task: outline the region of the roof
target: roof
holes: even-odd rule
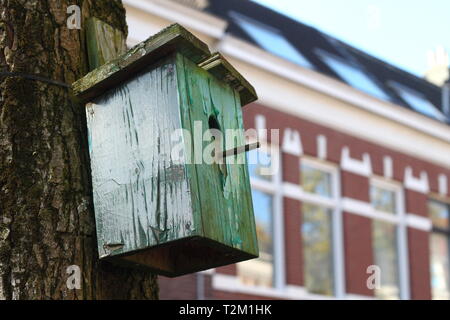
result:
[[[139,44],[117,58],[106,63],[95,69],[77,81],[72,86],[74,95],[82,102],[87,102],[101,95],[110,89],[129,79],[149,65],[172,53],[179,52],[193,61],[201,68],[215,77],[226,83],[236,90],[240,96],[242,106],[255,101],[257,97],[255,90],[235,68],[230,64],[226,60],[223,56],[217,53],[211,54],[207,45],[179,24],[173,24]]]
[[[450,119],[443,114],[441,88],[425,80],[374,57],[318,30],[251,1],[245,0],[209,0],[209,6],[204,10],[228,21],[227,33],[253,44],[271,53],[346,83],[351,86],[384,100],[414,111],[439,121],[450,123]]]

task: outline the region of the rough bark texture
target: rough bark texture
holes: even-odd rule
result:
[[[0,77],[0,299],[157,299],[156,277],[148,273],[119,267],[99,262],[96,247],[95,228],[90,181],[90,172],[86,138],[86,123],[84,107],[73,103],[68,89],[38,81],[14,77]],[[69,5],[78,4],[82,9],[82,28],[87,17],[95,16],[126,32],[125,13],[120,0],[0,0],[0,71],[19,72],[38,75],[64,82],[71,83],[85,74],[88,68],[83,30],[68,30],[66,23],[68,16],[66,10]],[[70,290],[66,284],[68,278],[67,267],[76,264],[82,269],[81,290]]]

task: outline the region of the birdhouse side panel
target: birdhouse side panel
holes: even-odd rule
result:
[[[185,57],[177,55],[177,63],[182,113],[182,126],[192,131],[193,164],[189,165],[196,171],[198,183],[198,193],[201,209],[201,223],[204,236],[254,256],[258,256],[258,251],[248,172],[245,159],[245,153],[227,157],[222,165],[220,162],[208,163],[208,154],[213,150],[212,145],[216,146],[215,152],[245,145],[240,98],[238,93],[226,83],[216,78]],[[217,129],[221,131],[222,137],[220,141],[206,133],[210,129]]]
[[[148,247],[191,236],[194,229],[190,184],[184,164],[172,160],[171,153],[178,141],[173,139],[173,132],[180,129],[181,123],[177,93],[177,81],[173,56],[157,65],[148,68],[132,79],[109,91],[87,106],[88,135],[91,161],[92,178],[99,251],[100,258],[128,253]]]

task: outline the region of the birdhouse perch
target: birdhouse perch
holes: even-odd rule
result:
[[[73,92],[86,106],[86,111],[99,258],[114,262],[148,268],[159,274],[173,277],[258,257],[258,250],[249,179],[244,152],[258,146],[245,144],[241,107],[257,99],[253,87],[219,54],[211,54],[206,44],[175,23],[116,59],[94,70],[73,84]],[[222,132],[228,129],[240,129],[231,141],[220,141],[222,163],[206,164],[176,159],[174,149],[186,154],[205,147],[209,143],[195,137],[194,128],[199,124],[205,129],[214,129]],[[191,133],[174,140],[174,133],[180,130]]]

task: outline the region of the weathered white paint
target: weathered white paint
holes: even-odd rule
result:
[[[178,129],[181,122],[177,97],[169,92],[177,92],[176,77],[174,73],[175,67],[172,61],[160,67],[151,69],[98,98],[86,108],[91,166],[99,252],[100,257],[131,251],[157,244],[169,233],[178,238],[188,237],[194,231],[178,227],[188,225],[195,226],[190,195],[192,191],[183,165],[175,164],[171,158],[171,150],[177,142],[172,141],[170,133]],[[157,94],[147,95],[149,91]],[[163,77],[166,81],[160,82]]]

